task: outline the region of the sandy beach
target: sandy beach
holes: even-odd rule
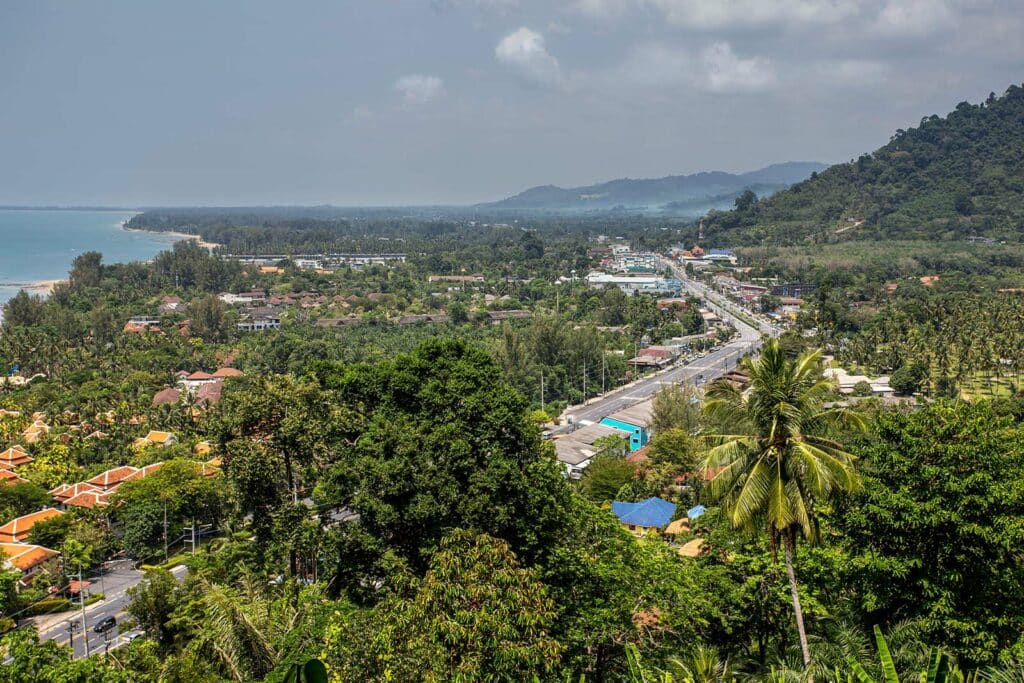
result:
[[[211,250],[221,246],[220,244],[203,240],[201,236],[197,235],[172,231],[159,231],[130,228],[125,224],[122,224],[122,229],[133,232],[138,232],[163,236],[177,237],[181,240],[189,240],[194,241],[200,246]]]
[[[47,295],[51,294],[54,287],[57,283],[64,281],[63,279],[51,279],[47,280],[42,280],[31,282],[0,282],[0,287],[22,289],[31,294],[40,294]]]

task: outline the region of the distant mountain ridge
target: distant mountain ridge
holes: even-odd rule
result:
[[[549,210],[609,210],[614,208],[671,211],[699,214],[711,208],[731,205],[731,200],[749,188],[759,195],[771,194],[803,180],[828,167],[820,162],[787,162],[772,165],[748,173],[736,174],[717,171],[650,179],[623,178],[587,186],[567,188],[550,185],[537,186],[502,200],[476,205],[488,209]]]

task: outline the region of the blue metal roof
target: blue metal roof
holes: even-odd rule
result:
[[[612,501],[612,511],[622,523],[640,526],[661,528],[667,525],[675,512],[677,505],[656,497],[652,497],[640,502],[628,502]]]
[[[712,255],[732,255],[732,251],[728,249],[716,249],[712,248],[709,253]]]
[[[705,513],[706,509],[703,505],[698,505],[688,510],[687,514],[688,518],[693,519],[699,517]]]

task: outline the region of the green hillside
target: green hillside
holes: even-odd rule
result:
[[[711,212],[705,222],[706,235],[716,243],[743,244],[818,242],[851,239],[964,239],[975,235],[1019,242],[1024,234],[1024,88],[1014,85],[1001,97],[991,96],[982,104],[961,103],[947,117],[926,116],[916,128],[897,130],[888,144],[849,163],[835,165],[782,192],[753,203],[736,202],[744,207],[730,212]]]

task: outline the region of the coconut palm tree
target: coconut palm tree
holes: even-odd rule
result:
[[[708,389],[704,410],[710,424],[732,425],[730,432],[703,436],[709,448],[704,465],[706,471],[716,473],[707,487],[713,500],[720,501],[724,512],[735,528],[766,529],[773,552],[782,544],[805,669],[810,669],[811,661],[792,561],[798,537],[814,542],[818,537],[817,509],[838,493],[853,493],[861,482],[853,464],[854,458],[841,444],[825,436],[830,428],[845,426],[863,429],[862,417],[843,407],[824,407],[825,400],[835,386],[824,377],[820,350],[803,354],[793,361],[787,359],[775,339],[767,341],[758,359],[744,359],[743,367],[751,380],[750,392],[744,393],[732,385],[720,381]]]

